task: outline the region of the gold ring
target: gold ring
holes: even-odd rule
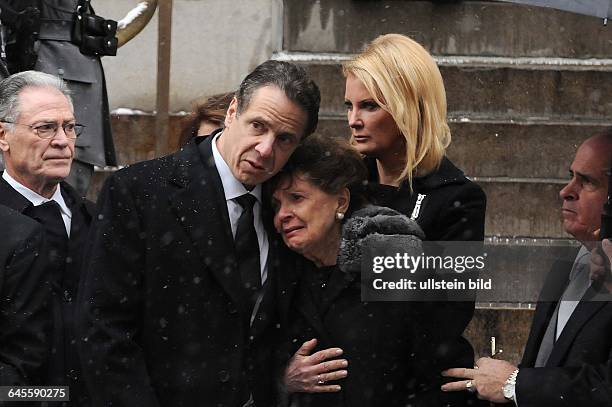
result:
[[[465,386],[467,391],[471,393],[476,392],[476,388],[475,388],[472,380],[468,380]]]

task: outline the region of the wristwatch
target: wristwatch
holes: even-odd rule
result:
[[[519,370],[518,368],[514,370],[505,382],[502,388],[503,393],[504,397],[508,400],[515,401],[515,391],[516,381]]]

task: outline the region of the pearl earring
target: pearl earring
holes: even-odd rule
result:
[[[344,218],[344,213],[340,212],[336,212],[336,215],[335,216],[337,220],[342,221]]]

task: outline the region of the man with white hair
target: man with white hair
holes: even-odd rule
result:
[[[76,351],[73,317],[75,310],[76,291],[79,281],[82,246],[87,234],[91,220],[91,208],[64,180],[69,174],[75,150],[75,141],[84,128],[76,122],[72,102],[66,85],[60,78],[40,72],[26,71],[10,76],[0,82],[0,145],[5,165],[0,181],[0,203],[36,220],[44,226],[48,249],[45,253],[52,290],[51,310],[53,328],[50,343],[48,366],[45,384],[70,386],[70,399],[76,401],[82,396],[79,389],[80,367]]]

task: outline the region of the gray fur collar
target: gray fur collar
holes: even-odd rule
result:
[[[354,212],[351,217],[347,219],[343,226],[341,243],[337,263],[340,269],[346,272],[360,272],[361,268],[362,252],[365,247],[375,248],[384,247],[386,251],[405,252],[409,247],[420,248],[422,240],[425,236],[419,225],[414,221],[392,209],[378,206],[369,205]]]

